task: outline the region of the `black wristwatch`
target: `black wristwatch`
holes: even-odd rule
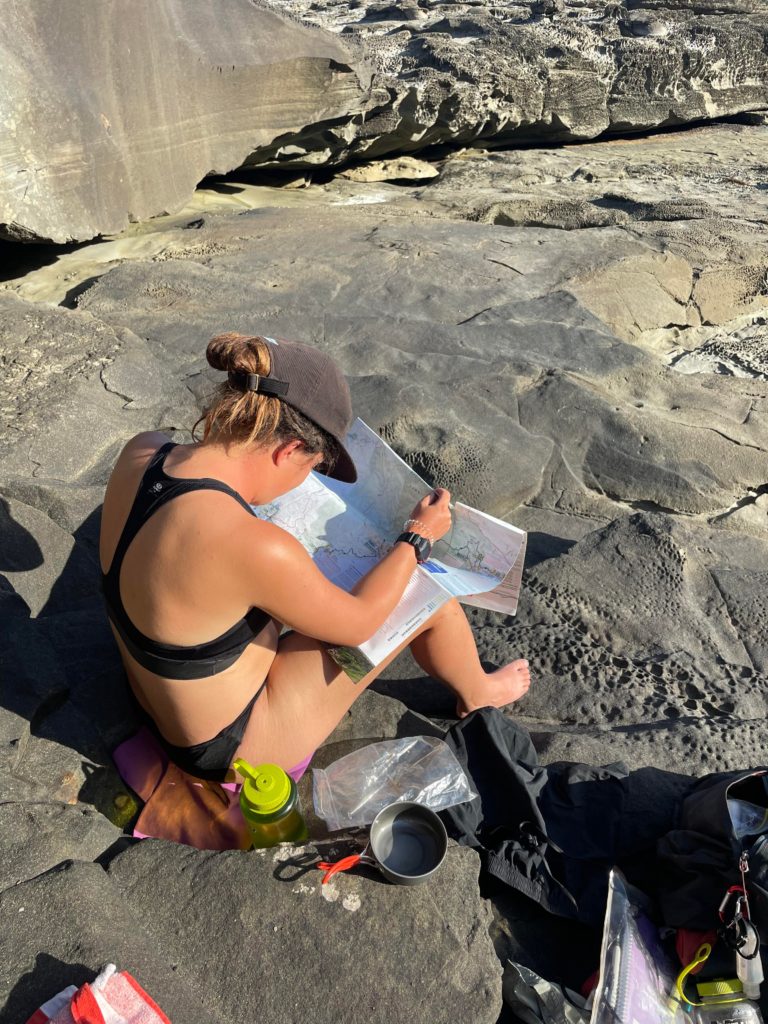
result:
[[[432,546],[429,540],[418,533],[410,532],[403,532],[396,538],[396,542],[404,542],[412,545],[415,549],[418,563],[423,563],[429,559],[431,552]]]

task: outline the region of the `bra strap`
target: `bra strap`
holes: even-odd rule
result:
[[[214,490],[234,498],[250,515],[254,515],[252,508],[236,491],[221,481],[210,478],[178,478],[169,476],[163,469],[165,458],[170,450],[177,446],[174,442],[167,442],[155,452],[144,472],[132,506],[115,550],[106,578],[118,580],[122,562],[129,546],[145,522],[166,502],[181,495],[197,490]],[[120,604],[119,593],[115,593]]]
[[[167,442],[156,451],[145,469],[132,505],[113,555],[109,570],[106,574],[107,578],[114,576],[118,578],[122,562],[129,546],[144,523],[156,509],[157,503],[151,500],[152,486],[156,484],[166,456],[170,450],[176,446],[174,442]]]

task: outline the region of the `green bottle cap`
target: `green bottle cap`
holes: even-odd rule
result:
[[[292,784],[290,778],[282,768],[273,764],[264,764],[253,767],[243,759],[237,759],[232,766],[245,779],[241,795],[254,814],[270,815],[277,811],[290,800]]]

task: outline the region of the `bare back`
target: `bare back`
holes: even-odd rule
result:
[[[185,647],[205,643],[224,633],[254,606],[250,561],[242,560],[243,544],[258,544],[260,524],[230,494],[203,490],[181,495],[158,509],[140,530],[126,552],[120,574],[120,592],[127,615],[136,628],[152,639]],[[237,717],[264,681],[276,654],[280,626],[271,620],[229,668],[201,679],[168,679],[150,672],[133,658],[116,632],[116,637],[134,693],[169,742],[185,746],[208,740]],[[103,508],[100,544],[101,568],[108,571],[144,472],[157,449],[168,440],[162,433],[141,434],[127,444],[109,480]],[[168,453],[163,470],[173,478],[195,478],[194,446],[179,446]]]

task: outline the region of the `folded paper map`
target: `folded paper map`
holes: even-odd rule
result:
[[[433,489],[372,430],[358,418],[344,441],[358,469],[357,483],[347,484],[313,473],[298,487],[267,505],[253,507],[256,515],[287,530],[302,543],[322,572],[335,584],[349,591],[389,550],[417,503]],[[517,610],[527,535],[510,524],[456,502],[451,532],[435,544],[429,560],[416,568],[399,603],[380,629],[360,647],[329,647],[329,655],[357,682],[413,634],[444,602],[455,596],[464,603],[512,615]]]

